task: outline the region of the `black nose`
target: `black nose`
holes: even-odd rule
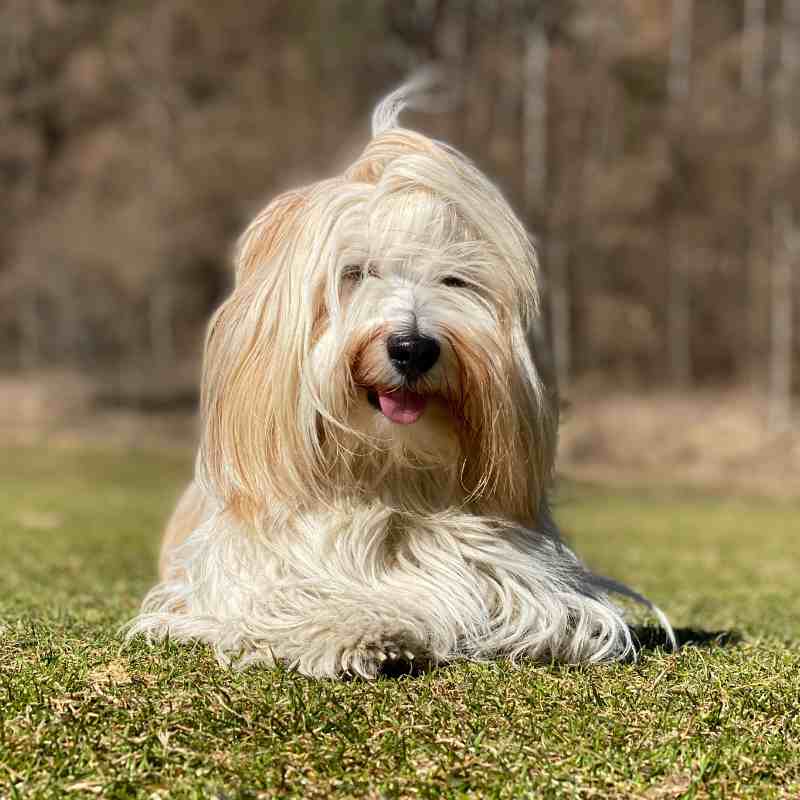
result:
[[[408,335],[393,335],[387,338],[387,349],[389,357],[394,367],[402,374],[410,379],[416,378],[429,370],[437,362],[440,352],[439,343],[433,338],[416,334]]]

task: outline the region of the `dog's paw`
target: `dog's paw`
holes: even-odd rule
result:
[[[395,675],[410,674],[422,668],[427,661],[424,645],[406,631],[384,630],[371,623],[360,628],[353,627],[346,631],[329,631],[327,635],[316,635],[313,640],[307,643],[294,665],[301,673],[314,677],[340,677],[347,676],[373,679],[381,675]]]
[[[415,643],[409,642],[407,637],[388,637],[373,641],[363,641],[353,650],[346,654],[347,666],[346,673],[369,679],[382,675],[390,675],[395,676],[412,673],[423,666],[425,661],[422,648]]]

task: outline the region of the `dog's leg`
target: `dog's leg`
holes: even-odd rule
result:
[[[171,522],[163,549],[162,580],[146,597],[140,613],[127,628],[128,637],[140,634],[154,640],[168,637],[177,641],[203,641],[212,646],[220,663],[237,665],[282,663],[313,677],[336,677],[347,674],[373,678],[386,667],[411,667],[427,660],[425,617],[401,610],[394,600],[354,576],[315,570],[317,562],[291,568],[292,558],[280,558],[251,530],[231,513],[211,511],[195,530],[188,532]],[[197,503],[190,487],[173,519],[178,521],[197,516]]]
[[[253,649],[242,657],[241,666],[262,661],[263,649],[267,646],[281,662],[305,675],[320,678],[331,678],[349,675],[371,679],[388,669],[395,671],[411,670],[429,660],[421,620],[403,619],[386,606],[382,607],[369,598],[345,600],[338,598],[325,599],[320,597],[316,602],[303,604],[295,600],[289,616],[279,613],[261,618],[259,625],[264,633],[263,645],[255,640]]]
[[[163,538],[159,558],[159,575],[162,580],[168,579],[174,551],[182,545],[193,531],[200,527],[213,513],[213,509],[207,497],[202,491],[196,482],[192,481],[182,495],[166,527]]]
[[[468,515],[437,518],[437,525],[405,530],[394,560],[378,548],[369,546],[370,537],[333,538],[334,545],[323,547],[312,529],[305,538],[296,532],[290,544],[276,535],[264,539],[228,514],[215,514],[176,550],[166,579],[150,593],[130,632],[185,641],[198,640],[210,643],[221,663],[250,664],[280,662],[312,677],[336,677],[348,674],[372,679],[387,667],[462,659],[483,660],[501,656],[582,663],[616,660],[632,654],[634,644],[622,613],[609,599],[608,592],[620,592],[619,586],[592,575],[559,539],[554,529],[541,533],[513,526],[493,526]]]

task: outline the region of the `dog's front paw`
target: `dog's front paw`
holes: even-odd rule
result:
[[[327,635],[317,635],[306,647],[295,663],[296,668],[303,674],[313,677],[339,677],[348,675],[372,680],[380,675],[394,675],[409,674],[423,667],[427,660],[426,647],[407,631],[385,630],[376,625],[368,625],[347,631],[329,631]]]
[[[348,662],[347,673],[370,679],[380,675],[393,675],[410,674],[424,665],[425,659],[423,650],[415,643],[408,641],[407,637],[396,636],[374,641],[364,641],[346,655]]]

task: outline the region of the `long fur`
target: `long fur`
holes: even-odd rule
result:
[[[533,338],[540,317],[535,253],[521,224],[493,184],[455,150],[397,125],[399,113],[426,85],[414,81],[388,96],[373,114],[374,139],[344,175],[283,195],[259,214],[240,239],[236,260],[236,286],[209,325],[203,373],[201,441],[195,477],[168,527],[162,555],[162,580],[149,594],[128,633],[209,642],[221,663],[286,663],[311,676],[376,675],[384,661],[399,658],[433,662],[506,656],[583,663],[626,658],[635,650],[629,628],[608,594],[613,591],[652,606],[633,590],[589,572],[561,541],[545,499],[554,463],[558,419],[553,394],[545,386],[534,359]],[[415,330],[440,342],[442,356],[412,389],[428,397],[426,413],[413,425],[395,425],[368,402],[369,391],[397,391],[404,383],[385,352],[387,336]]]

